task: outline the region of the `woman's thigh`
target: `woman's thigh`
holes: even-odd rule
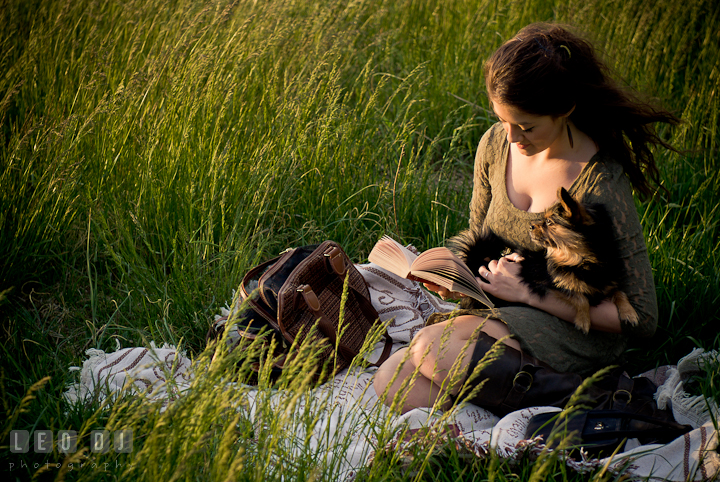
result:
[[[627,344],[627,335],[601,332],[593,329],[587,335],[572,324],[557,318],[543,311],[524,306],[499,307],[502,318],[507,321],[507,325],[514,337],[522,343],[522,351],[543,361],[557,371],[578,373],[583,376],[589,376],[599,369],[610,364],[620,363]]]
[[[499,339],[511,334],[501,321],[470,315],[455,317],[435,325],[431,325],[420,330],[413,340],[411,358],[413,365],[419,367],[422,374],[438,385],[443,384],[448,376],[454,372],[453,378],[459,375],[458,382],[464,381],[467,369],[472,359],[478,330],[483,331],[494,338]],[[519,344],[514,340],[506,340],[507,345],[519,348]]]

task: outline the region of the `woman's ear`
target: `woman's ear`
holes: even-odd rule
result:
[[[572,107],[566,114],[562,115],[562,117],[569,117],[574,111],[576,107],[575,103]]]

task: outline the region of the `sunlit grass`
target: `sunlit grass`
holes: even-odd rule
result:
[[[223,478],[231,472],[255,481],[286,477],[310,480],[339,469],[325,466],[317,453],[302,453],[291,470],[270,465],[274,457],[293,458],[269,438],[261,450],[244,442],[255,430],[229,406],[243,407],[244,391],[214,391],[218,379],[199,380],[183,402],[165,412],[129,397],[109,412],[96,405],[69,409],[61,400],[69,366],[82,363],[84,349],[181,342],[203,364],[206,329],[250,266],[288,247],[334,239],[359,263],[383,232],[423,249],[441,244],[467,224],[474,148],[491,121],[481,75],[482,61],[528,21],[554,20],[575,25],[598,45],[623,82],[656,99],[682,117],[683,124],[662,133],[682,154],[657,152],[666,192],[639,206],[658,293],[660,324],[656,337],[632,346],[629,369],[636,372],[677,361],[694,347],[717,348],[720,296],[718,88],[720,7],[711,0],[643,2],[639,0],[588,2],[427,0],[334,2],[54,1],[9,1],[0,8],[0,304],[2,321],[2,405],[9,422],[3,429],[85,429],[128,424],[144,433],[138,465],[123,478]],[[440,442],[439,460],[426,451],[417,470],[445,477],[432,464],[449,467],[447,479],[476,471],[499,480],[530,477],[533,465],[512,468],[493,456],[470,465],[451,446]],[[310,430],[324,407],[317,405],[296,420]],[[390,428],[369,416],[368,429],[389,440]],[[309,386],[286,381],[287,397],[299,397]],[[287,418],[271,423],[269,404],[261,404],[273,431],[282,431]],[[719,399],[710,374],[701,392]],[[368,477],[377,477],[396,462],[371,467]],[[577,477],[558,468],[547,477],[563,480]],[[270,386],[255,400],[269,401]],[[92,477],[64,471],[68,479]],[[42,389],[33,384],[49,376]]]

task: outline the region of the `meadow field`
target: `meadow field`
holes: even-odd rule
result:
[[[527,22],[548,21],[567,23],[594,42],[620,81],[682,117],[682,124],[660,132],[680,153],[656,151],[665,190],[638,206],[654,273],[660,312],[658,333],[630,348],[628,369],[632,374],[675,362],[694,348],[720,349],[720,4],[715,0],[356,0],[352,1],[268,0],[3,0],[0,4],[0,384],[3,413],[0,472],[14,459],[6,444],[10,430],[72,429],[86,435],[90,429],[129,426],[144,434],[129,466],[126,455],[77,453],[74,462],[126,463],[122,469],[69,471],[63,454],[27,454],[27,467],[11,473],[12,480],[334,480],[335,468],[311,453],[289,454],[270,436],[258,438],[250,422],[225,410],[236,394],[214,394],[211,378],[174,410],[163,414],[130,398],[106,410],[98,403],[68,407],[61,395],[74,376],[67,367],[82,365],[86,350],[147,345],[150,341],[180,346],[201,362],[207,358],[205,335],[215,314],[226,304],[247,269],[287,248],[334,239],[360,264],[383,233],[422,249],[438,246],[467,225],[474,152],[481,135],[493,122],[482,78],[483,60]],[[468,460],[450,448],[430,447],[412,470],[399,470],[395,460],[378,461],[364,476],[366,480],[601,480],[615,477],[606,473],[574,474],[558,462],[543,469],[529,461],[511,467],[497,456]],[[693,389],[720,401],[719,367],[709,367]],[[282,434],[284,419],[267,409],[268,434]],[[286,382],[289,394],[305,391],[308,384]]]

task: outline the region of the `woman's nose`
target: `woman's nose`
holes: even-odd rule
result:
[[[514,143],[518,142],[522,139],[523,133],[522,135],[522,131],[518,126],[514,126],[510,125],[507,131],[507,136],[508,140],[510,143]]]

